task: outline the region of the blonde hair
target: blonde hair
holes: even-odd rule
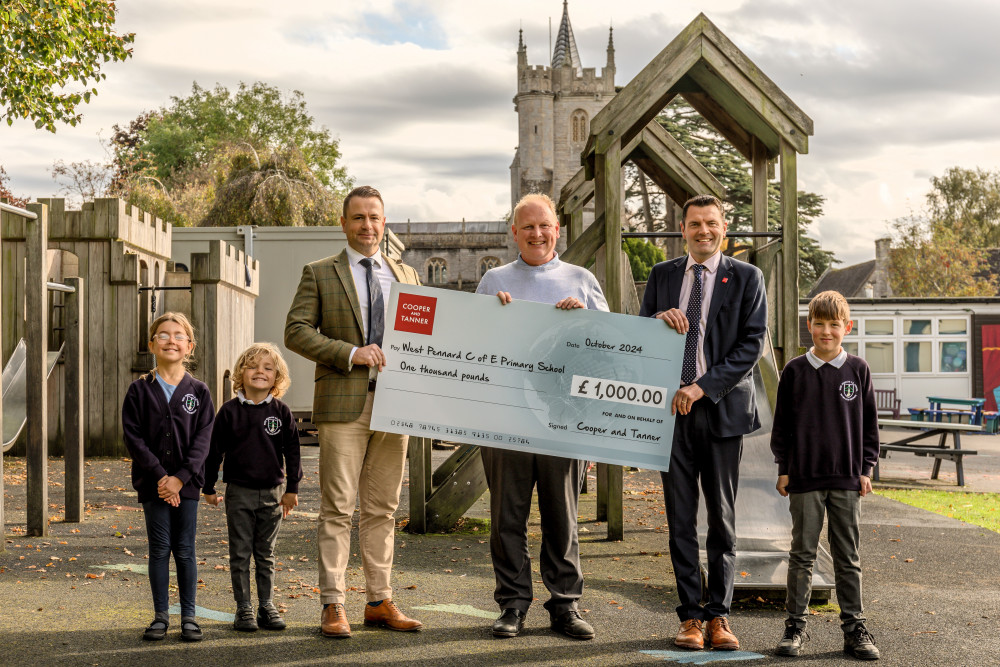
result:
[[[842,294],[832,289],[818,294],[810,301],[808,308],[808,321],[812,322],[817,319],[830,320],[840,320],[845,323],[851,320],[849,304]]]
[[[196,343],[194,329],[189,319],[183,313],[168,311],[155,319],[150,326],[149,331],[149,342],[153,341],[160,326],[166,322],[173,322],[181,326],[188,337],[192,346],[192,350],[183,358],[183,363],[186,368]]]
[[[276,398],[280,398],[287,390],[290,385],[290,376],[288,367],[279,350],[274,344],[267,342],[261,342],[253,344],[240,354],[231,374],[234,392],[244,390],[243,377],[244,371],[258,362],[262,356],[269,355],[275,367],[275,381],[270,393]]]
[[[525,206],[531,203],[539,203],[549,210],[552,214],[558,225],[558,216],[555,203],[548,195],[541,193],[531,193],[525,195],[518,201],[513,210],[511,218],[512,225],[516,227],[518,215]]]

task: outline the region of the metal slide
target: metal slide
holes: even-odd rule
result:
[[[754,378],[758,409],[762,427],[744,438],[736,507],[736,529],[737,535],[735,588],[740,589],[786,589],[787,560],[791,541],[791,519],[788,509],[788,499],[779,495],[775,489],[777,478],[777,468],[770,450],[770,437],[773,421],[772,399],[775,395],[778,376],[769,335],[766,340],[764,355],[754,371]],[[813,573],[813,589],[821,598],[834,588],[833,563],[829,552],[820,544]],[[707,530],[707,515],[701,502],[698,523],[700,539],[703,545]],[[703,549],[702,562],[708,562]]]
[[[26,390],[26,345],[24,339],[21,339],[3,370],[2,377],[3,442],[2,451],[6,452],[12,447],[23,430],[27,422]],[[47,351],[47,376],[50,376],[62,352],[62,346],[59,351]]]

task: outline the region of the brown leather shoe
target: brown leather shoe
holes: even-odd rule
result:
[[[321,630],[323,635],[327,637],[340,638],[349,638],[351,634],[350,626],[347,620],[344,605],[341,603],[332,603],[323,608],[321,619]]]
[[[684,648],[696,650],[700,650],[704,648],[704,637],[702,623],[701,619],[687,619],[681,623],[680,629],[674,641],[675,645]]]
[[[397,631],[416,631],[422,629],[422,622],[406,617],[390,599],[386,599],[376,606],[366,604],[364,612],[364,625],[383,627]]]
[[[739,650],[739,641],[730,629],[727,617],[715,617],[708,622],[707,631],[708,636],[712,649],[719,650]]]

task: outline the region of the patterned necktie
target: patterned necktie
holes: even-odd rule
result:
[[[368,315],[367,344],[376,344],[381,347],[383,341],[384,327],[384,304],[382,291],[378,280],[374,275],[372,258],[362,258],[359,263],[365,267],[368,287]]]
[[[696,375],[697,352],[700,329],[700,322],[702,310],[702,272],[706,268],[698,263],[692,266],[694,273],[686,313],[689,324],[689,328],[686,336],[683,360],[682,364],[681,383],[685,385],[694,382]]]

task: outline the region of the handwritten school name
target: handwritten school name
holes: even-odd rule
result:
[[[499,367],[525,371],[531,373],[537,372],[560,373],[565,373],[565,365],[557,366],[544,360],[528,361],[511,358],[502,355],[469,351],[440,349],[430,345],[414,345],[408,342],[403,342],[401,346],[403,352],[439,359],[446,359],[493,365]],[[446,372],[428,372],[428,374],[447,375]],[[457,377],[457,370],[449,372],[456,373],[450,377]],[[417,370],[411,367],[402,370]]]

